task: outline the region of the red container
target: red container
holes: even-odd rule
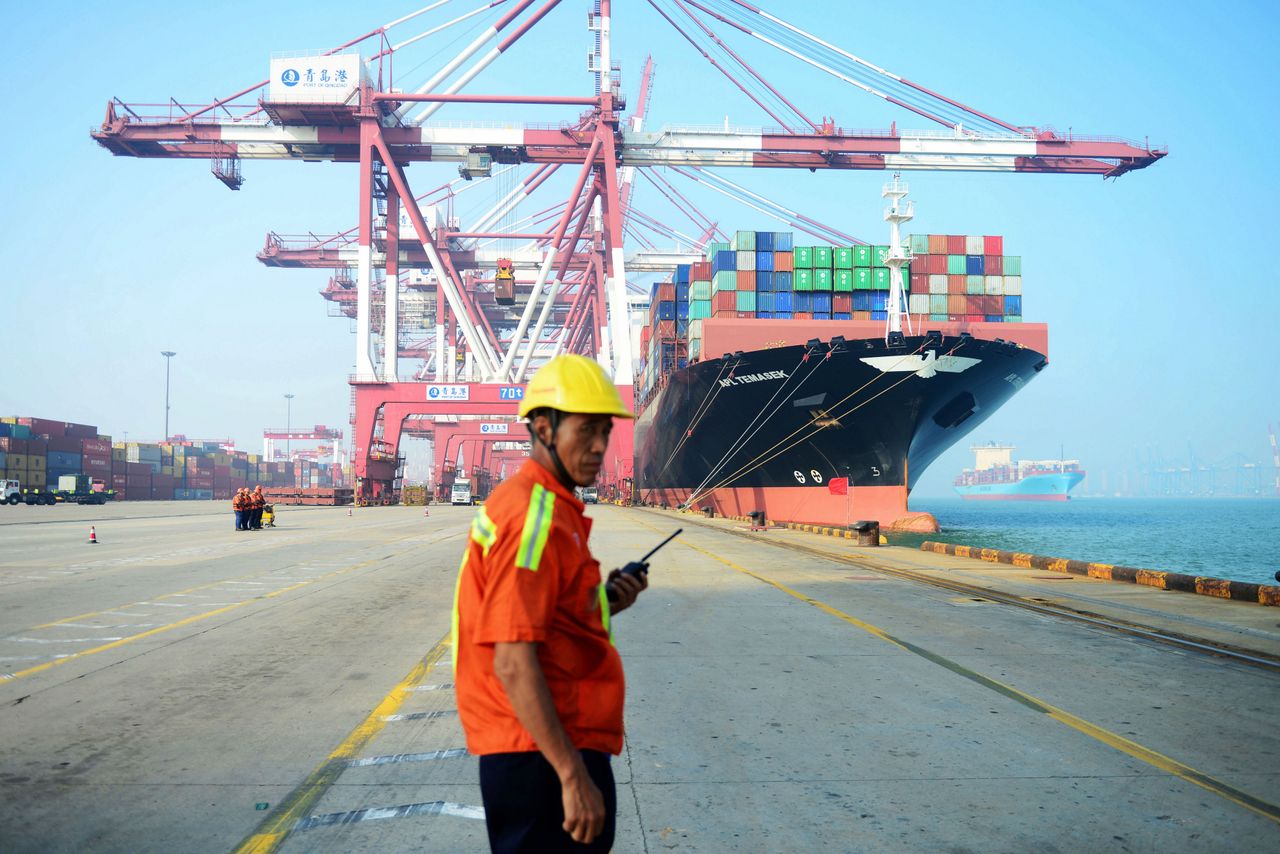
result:
[[[658,290],[657,298],[654,302],[676,302],[676,292],[674,283],[664,283],[659,285]]]
[[[659,321],[654,328],[654,332],[658,340],[675,338],[676,333],[676,325],[675,321]]]
[[[731,310],[727,309],[723,310],[717,310],[713,308],[713,317],[720,318],[735,319],[739,317],[739,313],[735,310]]]
[[[81,440],[63,436],[51,437],[48,441],[48,451],[78,454],[82,452],[81,445]]]
[[[690,281],[710,281],[712,276],[712,269],[710,261],[691,263],[690,276]]]
[[[947,257],[944,255],[928,255],[926,263],[926,274],[946,275],[948,271]]]
[[[853,311],[853,297],[851,293],[835,293],[833,296],[833,303],[832,308],[833,312],[837,312],[844,313]]]
[[[48,448],[46,439],[42,437],[27,440],[27,449],[26,453],[30,455],[43,455],[47,453]]]
[[[651,331],[651,327],[645,325],[641,330],[641,334],[640,338],[642,350],[646,350],[650,341]]]
[[[724,311],[732,311],[736,310],[736,293],[729,291],[721,291],[713,294],[712,305],[713,312]]]
[[[977,298],[978,309],[984,316],[991,315],[1003,315],[1003,297],[998,295],[984,295]]]
[[[214,477],[210,474],[189,474],[186,480],[188,488],[201,489],[214,489]]]
[[[126,476],[121,474],[113,474],[110,481],[114,489],[122,489],[125,487],[127,480]]]
[[[81,445],[81,452],[86,455],[92,454],[97,455],[105,455],[109,457],[112,449],[109,441],[104,439],[93,438],[91,439],[82,439],[80,443]]]
[[[153,473],[153,469],[151,465],[147,463],[126,462],[125,473],[129,475],[141,475],[145,474],[149,477]]]
[[[792,316],[794,320],[809,320],[813,319],[812,312],[794,312]]]
[[[18,454],[26,454],[29,440],[12,438],[13,437],[0,437],[0,451],[7,453]]]
[[[965,322],[966,315],[962,314],[956,314],[952,313],[954,314],[949,314],[948,319],[949,322],[960,323]]]
[[[231,492],[229,488],[213,488],[213,496],[214,500],[227,500],[231,498]]]
[[[970,323],[981,322],[985,322],[985,315],[979,314],[969,314],[971,315],[966,315],[965,320]]]
[[[984,255],[1003,256],[1003,240],[1002,236],[984,236]],[[987,267],[988,274],[999,275],[999,273],[990,273]]]
[[[148,475],[126,475],[125,482],[126,489],[132,489],[139,488],[148,491],[151,487],[151,477]]]
[[[985,255],[983,269],[985,275],[1003,275],[1003,256],[999,255]]]
[[[82,456],[82,467],[83,473],[99,477],[110,477],[112,473],[111,461],[109,457],[86,456]]]
[[[737,290],[744,291],[754,291],[756,288],[756,271],[752,270],[748,271],[741,270],[736,272],[736,278]]]
[[[231,475],[231,467],[228,465],[219,465],[215,464],[212,469],[215,479],[223,478],[224,479],[229,479]]]
[[[966,281],[967,277],[963,275],[948,275],[948,293],[954,295],[962,295],[966,293]]]
[[[915,273],[910,275],[909,289],[911,293],[924,294],[928,294],[928,274]]]
[[[782,272],[794,271],[794,258],[792,252],[774,252],[774,270]]]
[[[943,255],[948,254],[948,240],[946,235],[937,235],[931,234],[927,236],[928,242],[928,250],[930,255]]]
[[[947,254],[952,255],[962,255],[966,254],[966,237],[963,235],[947,235]]]
[[[853,314],[853,320],[871,320],[871,311],[854,311]]]
[[[171,486],[158,488],[153,486],[150,491],[150,496],[151,500],[159,500],[170,501],[174,500],[174,488]]]
[[[966,298],[963,294],[948,294],[948,310],[949,314],[959,316],[961,320],[968,312],[968,302]]]
[[[16,423],[30,427],[34,434],[46,436],[55,436],[60,437],[65,435],[65,423],[37,418],[18,418]]]
[[[96,426],[71,423],[64,423],[64,436],[79,439],[95,439],[98,434],[98,429]]]
[[[152,476],[152,488],[161,487],[174,487],[175,479],[172,475],[156,474]]]

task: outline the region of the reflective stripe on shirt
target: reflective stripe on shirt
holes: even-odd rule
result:
[[[551,530],[554,512],[555,494],[540,484],[534,484],[517,554],[517,567],[534,571],[538,570],[544,549]]]

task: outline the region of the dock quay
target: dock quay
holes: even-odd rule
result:
[[[626,749],[618,758],[618,852],[1267,851],[1280,846],[1280,611],[1265,606],[898,547],[861,548],[849,540],[668,511],[592,505],[592,550],[606,569],[634,559],[679,526],[685,532],[653,559],[650,589],[614,625],[628,680]],[[475,758],[466,754],[453,696],[448,641],[454,581],[473,512],[467,507],[283,507],[275,530],[234,532],[229,508],[191,502],[127,502],[98,507],[4,508],[0,515],[0,842],[2,851],[487,851]]]

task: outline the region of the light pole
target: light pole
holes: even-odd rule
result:
[[[166,359],[166,383],[165,406],[165,425],[164,440],[167,444],[169,440],[170,384],[170,370],[171,358],[176,355],[176,351],[166,351],[160,352]]]
[[[286,456],[287,460],[291,460],[291,438],[289,434],[291,434],[291,402],[296,395],[289,393],[283,395],[287,402],[287,415],[286,438]]]

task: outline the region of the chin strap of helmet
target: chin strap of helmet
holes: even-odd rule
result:
[[[551,441],[547,442],[542,440],[530,423],[530,431],[536,440],[547,449],[557,472],[558,478],[565,487],[572,492],[577,486],[576,482],[571,478],[556,449],[555,438],[563,416],[562,412],[553,408],[547,408],[541,411],[548,419],[551,429]]]

